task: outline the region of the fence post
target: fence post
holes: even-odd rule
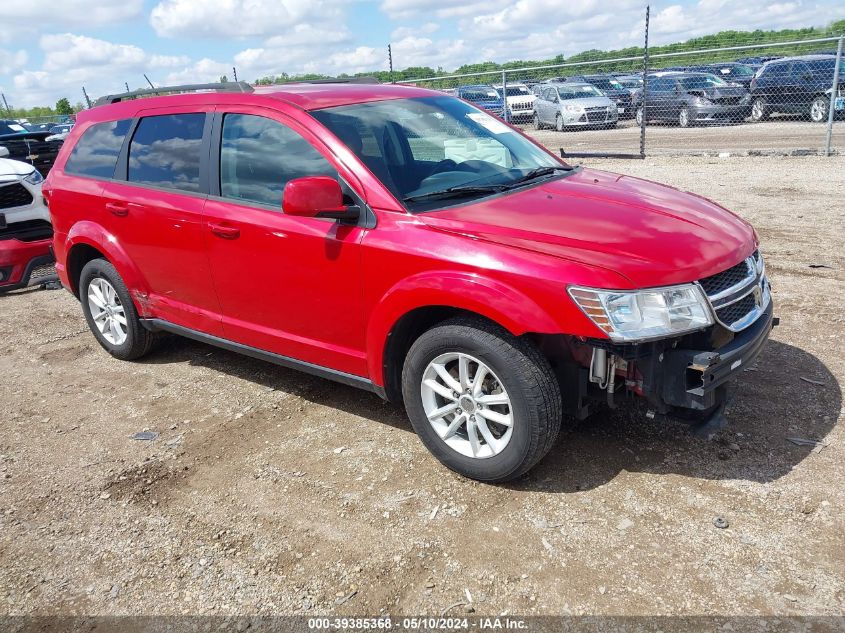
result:
[[[510,116],[508,108],[507,97],[507,79],[506,77],[507,73],[504,69],[502,72],[502,83],[503,113],[503,117],[506,122],[510,122]]]
[[[845,36],[840,36],[837,49],[830,100],[828,108],[828,117],[825,150],[825,156],[830,156],[831,146],[832,132],[835,110],[835,105],[838,93],[838,88],[840,73],[840,65],[842,60],[843,46],[843,40],[845,40]]]
[[[394,79],[393,68],[392,51],[392,47],[389,43],[387,49],[388,49],[389,67],[389,79],[390,83],[395,83]]]
[[[640,124],[640,156],[645,158],[645,151],[647,112],[646,102],[648,95],[648,84],[647,80],[649,65],[649,53],[648,42],[649,28],[650,6],[647,4],[646,10],[644,42],[643,69],[643,84],[641,98],[641,107],[643,112]]]

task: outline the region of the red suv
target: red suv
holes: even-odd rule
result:
[[[753,227],[711,201],[652,182],[568,165],[514,128],[468,103],[435,91],[391,85],[316,83],[256,88],[217,84],[218,90],[133,99],[138,93],[104,98],[105,103],[81,114],[44,186],[55,229],[54,249],[61,281],[79,300],[94,337],[114,357],[130,360],[147,354],[159,332],[174,333],[368,390],[405,406],[414,429],[433,454],[452,470],[483,481],[503,481],[517,477],[537,463],[553,445],[564,415],[582,419],[597,407],[615,406],[627,392],[646,399],[648,412],[707,423],[721,417],[728,380],[754,360],[767,339],[774,321],[770,289]]]

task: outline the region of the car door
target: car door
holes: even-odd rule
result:
[[[194,108],[165,108],[141,111],[136,119],[125,143],[114,179],[104,182],[102,191],[103,223],[118,246],[141,277],[146,288],[139,288],[150,311],[159,318],[189,328],[217,335],[222,334],[218,303],[205,250],[205,235],[202,212],[206,199],[204,175],[207,161],[207,139],[210,132],[211,106]]]
[[[649,84],[644,108],[647,115],[648,120],[660,120],[666,118],[664,110],[664,103],[666,96],[666,90],[670,82],[663,78],[656,78],[649,81]]]
[[[351,195],[355,195],[348,183],[357,181],[308,128],[283,113],[259,107],[233,107],[220,108],[215,116],[211,157],[210,198],[205,208],[205,232],[208,256],[221,306],[224,337],[243,345],[359,376],[366,376],[360,247],[365,228],[328,219],[284,215],[282,208],[283,191],[287,181],[306,176],[327,176],[339,179]]]
[[[557,92],[555,88],[551,87],[545,87],[542,92],[542,103],[541,107],[542,111],[542,116],[541,121],[545,124],[554,124],[556,112],[555,100],[557,97]]]

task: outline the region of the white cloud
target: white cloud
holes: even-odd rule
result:
[[[28,59],[28,53],[23,49],[15,51],[0,49],[0,75],[11,74],[24,67]]]
[[[151,10],[150,23],[158,35],[164,37],[213,37],[240,38],[260,36],[271,36],[296,25],[311,23],[330,25],[341,21],[343,0],[313,0],[309,2],[300,0],[162,0]]]
[[[512,4],[511,0],[466,0],[460,3],[453,0],[382,0],[380,7],[382,11],[394,20],[414,18],[423,15],[433,15],[439,18],[451,18],[472,16],[480,14],[485,11],[496,10],[506,7]]]
[[[13,79],[16,101],[22,104],[54,103],[60,96],[66,96],[72,101],[81,100],[83,85],[92,98],[105,94],[124,91],[124,81],[134,88],[145,86],[144,73],[148,73],[155,79],[158,73],[163,73],[179,66],[188,66],[191,62],[189,57],[150,54],[135,45],[119,44],[72,33],[46,35],[41,37],[39,43],[45,57],[41,69],[20,71]]]
[[[396,28],[391,35],[391,40],[396,41],[415,36],[432,34],[440,28],[439,24],[433,22],[429,22],[418,26],[404,26]]]
[[[2,14],[2,26],[0,26],[0,41],[22,40],[30,37],[35,33],[54,28],[68,28],[77,26],[90,28],[127,21],[140,15],[143,7],[143,0],[62,0],[58,2],[51,0],[6,0],[3,5]]]

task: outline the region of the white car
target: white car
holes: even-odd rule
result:
[[[26,286],[54,281],[56,277],[50,248],[53,234],[49,211],[44,202],[41,189],[43,176],[30,164],[5,158],[9,153],[7,148],[0,146],[0,293]]]
[[[525,84],[516,82],[512,83],[507,83],[507,96],[503,96],[503,85],[494,86],[497,92],[505,98],[507,104],[509,119],[514,122],[527,121],[532,121],[534,113],[534,102],[536,97]]]

